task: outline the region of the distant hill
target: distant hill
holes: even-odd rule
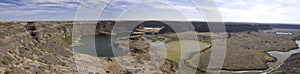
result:
[[[122,27],[128,27],[128,25],[138,24],[140,26],[153,27],[158,27],[165,26],[165,27],[162,31],[161,29],[161,33],[174,32],[173,28],[176,28],[177,26],[177,31],[186,31],[187,29],[190,30],[189,26],[185,26],[188,25],[193,25],[194,29],[198,32],[209,32],[209,24],[207,23],[217,23],[215,22],[210,22],[192,21],[99,21],[98,26],[97,28],[100,29],[106,28],[107,29],[112,28],[114,24],[119,24],[126,25]],[[260,23],[254,23],[236,22],[224,22],[225,26],[227,32],[236,32],[255,31],[263,30],[280,29],[300,29],[300,23],[299,25],[295,24],[278,24]],[[137,29],[138,27],[138,26],[136,27]]]
[[[3,23],[7,21],[1,20],[0,19],[0,23]]]
[[[126,21],[119,21],[111,20],[103,21],[99,21],[93,20],[95,21],[75,21],[78,22],[88,23],[91,22],[98,22],[96,27],[99,33],[111,33],[111,31],[114,26],[114,25],[119,24],[123,25],[121,29],[125,29],[127,31],[131,30],[129,25],[139,24],[134,28],[138,28],[139,26],[152,27],[160,27],[164,26],[165,28],[159,32],[162,33],[174,32],[173,28],[177,28],[176,30],[180,32],[183,31],[191,30],[190,26],[185,26],[188,25],[193,25],[194,28],[193,29],[198,32],[210,32],[208,23],[219,23],[220,25],[220,22],[213,22],[195,21],[162,21],[156,20],[158,21],[153,20],[149,21],[132,21],[134,20]],[[257,23],[239,22],[222,22],[225,24],[225,28],[227,32],[236,32],[255,31],[263,30],[278,29],[300,29],[300,24],[287,24],[271,23],[273,24],[267,23]],[[39,23],[65,23],[74,24],[74,21],[33,21],[31,22]],[[18,21],[21,22],[29,22],[31,21]],[[5,22],[4,20],[0,20],[0,22]]]

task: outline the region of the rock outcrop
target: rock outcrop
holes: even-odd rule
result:
[[[0,73],[12,73],[16,74],[21,73],[35,73],[39,74],[44,73],[76,73],[76,69],[73,62],[71,44],[71,34],[72,24],[63,23],[41,22],[8,22],[6,23],[2,23],[0,26],[1,31],[0,36],[0,62],[1,60],[0,69]]]
[[[300,54],[294,54],[292,55],[286,60],[282,66],[281,66],[276,70],[270,73],[273,74],[296,74],[300,73]]]
[[[73,41],[72,40],[72,32],[78,32],[73,30],[74,22],[54,22],[56,21],[48,22],[4,22],[0,21],[0,73],[12,73],[16,74],[20,73],[31,74],[42,74],[53,73],[62,74],[69,73],[71,74],[78,73],[74,60],[73,51],[71,47]],[[258,33],[258,31],[263,30],[269,30],[273,28],[266,24],[254,24],[234,25],[240,23],[227,23],[226,28],[229,33],[228,42],[228,54],[225,59],[224,68],[229,70],[252,69],[265,69],[267,68],[265,63],[268,61],[273,61],[274,59],[266,54],[267,51],[287,51],[296,47],[295,43],[291,40],[294,36],[282,36],[273,34],[263,33]],[[151,26],[158,27],[165,26],[165,27],[160,34],[169,33],[175,33],[170,26],[166,26],[165,22],[153,21],[149,21],[145,22],[135,21],[95,21],[91,23],[86,22],[78,24],[81,26],[85,26],[84,29],[95,28],[95,30],[91,30],[92,34],[111,34],[113,28],[116,23],[122,24],[129,25],[133,22],[138,23],[143,26],[147,26],[154,24],[156,24]],[[131,55],[135,56],[135,59],[140,59],[138,63],[142,64],[146,61],[150,59],[148,52],[151,51],[148,49],[149,44],[132,40],[131,45],[130,52],[134,52]],[[177,25],[182,25],[176,27],[180,27],[179,32],[190,31],[190,27],[186,27],[185,25],[191,23],[194,27],[197,32],[210,32],[206,22],[187,22],[165,21]],[[119,74],[116,72],[125,73],[130,73],[131,71],[122,68],[116,63],[114,59],[105,58],[101,59],[107,63],[104,67],[110,67],[105,69],[106,73],[114,73]],[[174,73],[177,66],[172,60],[166,60],[158,73]],[[203,68],[205,69],[209,55],[209,50],[207,50],[201,57],[199,68]],[[209,36],[199,34],[199,38],[200,40],[208,42]],[[128,28],[117,28],[118,29],[126,31],[132,31]],[[112,71],[116,67],[117,72]],[[299,26],[290,26],[296,28]],[[278,27],[277,25],[272,27]],[[284,70],[281,68],[278,70]]]

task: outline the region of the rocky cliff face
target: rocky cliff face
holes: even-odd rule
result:
[[[0,73],[15,74],[43,74],[48,73],[67,74],[71,74],[78,73],[75,62],[75,56],[73,56],[73,51],[71,47],[72,43],[72,30],[74,25],[73,22],[6,22],[0,24],[0,62]],[[86,28],[95,27],[96,25],[96,30],[94,34],[110,34],[114,22],[108,21],[104,22],[99,22],[95,24],[87,23],[81,23]],[[108,62],[104,59],[104,68],[105,72],[114,73],[112,74],[128,73],[127,70],[124,70],[120,67],[114,67],[118,64],[112,60],[114,62]],[[137,52],[131,55],[137,56],[137,59],[144,59],[148,59],[147,55],[137,55],[141,53],[136,51],[143,49],[136,48],[130,52]],[[164,73],[174,73],[174,71],[167,71],[170,63],[170,61],[167,61],[163,69]],[[144,62],[141,60],[140,63]],[[142,53],[147,53],[146,51]],[[98,58],[102,60],[103,58]]]
[[[300,54],[292,54],[294,55],[290,55],[292,56],[290,57],[285,61],[283,65],[279,67],[280,68],[274,71],[270,73],[272,74],[296,74],[300,73],[300,63],[299,65],[300,61]]]
[[[0,34],[0,62],[1,60],[0,67],[0,73],[11,73],[15,74],[22,73],[35,73],[39,74],[44,73],[75,73],[76,71],[75,66],[73,62],[71,44],[71,33],[72,25],[67,23],[55,22],[10,22],[6,23],[2,23],[0,26],[1,31]]]
[[[96,27],[97,31],[95,32],[106,34],[110,34],[112,31],[113,27],[115,23],[114,21],[101,21],[97,23]]]
[[[38,74],[51,73],[57,73],[61,74],[70,73],[78,73],[74,61],[73,52],[71,47],[72,43],[72,34],[73,22],[0,22],[0,73],[11,73],[15,74],[22,73],[28,73],[30,74],[34,73]],[[232,38],[230,39],[232,40],[230,44],[237,45],[243,49],[244,53],[250,52],[254,51],[259,53],[252,53],[260,55],[259,59],[266,59],[260,62],[271,61],[265,57],[264,58],[265,54],[261,53],[270,50],[279,50],[286,51],[291,48],[285,48],[282,50],[284,46],[280,48],[268,46],[271,44],[275,44],[284,41],[277,40],[276,42],[272,41],[272,42],[264,40],[258,39],[252,44],[262,44],[271,49],[264,49],[264,47],[259,46],[255,48],[252,48],[253,46],[247,44],[246,42],[250,42],[254,40],[258,36],[262,36],[262,38],[269,39],[273,37],[277,38],[281,38],[281,36],[273,36],[265,37],[259,34],[241,34],[231,34]],[[111,34],[111,31],[116,23],[122,24],[129,25],[133,22],[138,24],[139,22],[132,21],[121,21],[117,22],[113,21],[101,21],[94,24],[87,24],[83,23],[82,25],[85,26],[87,25],[86,29],[92,28],[96,28],[95,33],[104,34]],[[233,24],[226,25],[227,32],[243,32],[263,30],[272,29],[269,25],[263,25],[259,26],[254,24],[250,25],[245,25],[237,26]],[[140,22],[140,26],[146,26],[159,27],[163,26],[167,27],[160,33],[167,33],[174,32],[170,26],[166,26],[165,22],[151,21],[146,22]],[[206,23],[196,22],[192,22],[196,31],[201,32],[205,32],[209,31]],[[170,69],[169,70],[170,66],[174,66],[174,62],[166,61],[161,70],[165,73],[174,73],[174,70]],[[172,24],[182,25],[183,26],[176,26],[182,28],[178,31],[188,31],[190,27],[183,27],[188,22],[177,22],[171,21]],[[146,57],[138,56],[138,52],[147,52],[145,51],[139,51],[137,47],[136,50],[132,50],[131,52],[136,52],[137,58],[144,58],[149,59]],[[232,53],[235,53],[234,50],[239,49],[233,45],[229,50],[233,50]],[[226,63],[225,61],[225,66],[228,66],[230,69],[231,64],[236,64],[230,62]],[[131,31],[126,27],[124,28],[117,28],[123,31]],[[260,65],[260,69],[265,67],[265,65],[258,64],[256,65]],[[245,41],[238,44],[234,41]],[[206,41],[207,37],[200,38]],[[232,54],[228,56],[236,56],[238,55]],[[240,65],[232,68],[240,68]],[[258,58],[256,57],[250,57],[249,59]],[[209,59],[207,55],[203,58]],[[234,59],[229,58],[229,62]],[[291,43],[290,41],[286,43]],[[289,45],[294,45],[293,43]],[[155,24],[157,25],[150,25]]]

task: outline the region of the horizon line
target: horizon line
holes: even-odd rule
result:
[[[213,21],[197,20],[161,20],[157,19],[141,20],[137,20],[133,19],[125,20],[121,19],[123,20],[115,19],[107,19],[91,20],[4,20],[0,19],[0,21],[9,22],[78,22],[82,21],[80,22],[96,21],[171,21],[186,22],[214,22],[229,23],[246,23],[261,24],[291,24],[300,25],[300,23],[285,23],[279,22],[281,23],[264,22],[255,22],[239,21]]]

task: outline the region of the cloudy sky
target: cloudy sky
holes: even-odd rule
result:
[[[205,16],[202,12],[206,9],[210,10],[211,9],[220,14],[224,22],[249,22],[272,23],[300,23],[300,0],[213,0],[217,6],[217,11],[214,7],[202,5],[199,10],[194,4],[200,4],[190,0],[146,0],[148,1],[140,0],[0,0],[0,20],[19,21],[47,20],[71,20],[78,19],[78,17],[85,17],[79,20],[96,20],[98,16],[100,19],[111,20],[109,19],[117,20],[115,19],[122,20],[183,20],[202,21],[206,21]],[[86,12],[84,14],[81,12]],[[100,16],[97,14],[101,14]]]

